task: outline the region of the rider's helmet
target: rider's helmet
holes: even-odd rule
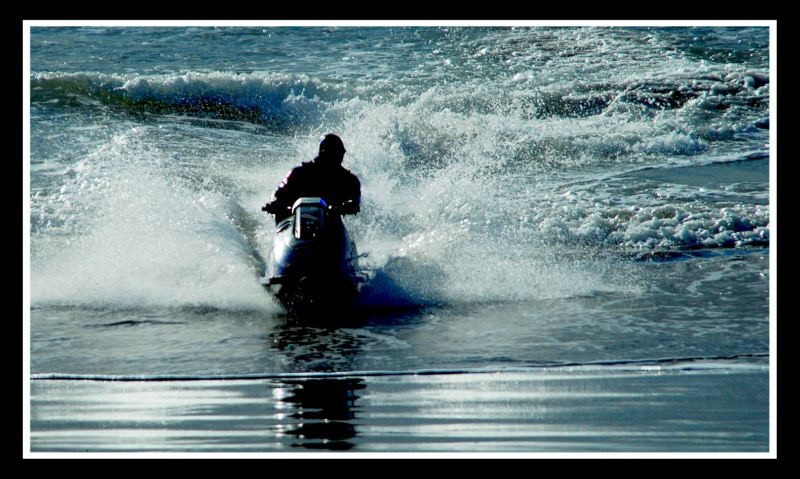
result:
[[[338,164],[341,164],[346,150],[340,137],[332,133],[328,133],[321,137],[319,145],[319,157],[325,161],[329,160],[334,161]]]

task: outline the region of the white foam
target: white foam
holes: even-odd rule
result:
[[[258,266],[246,239],[229,220],[232,211],[228,199],[212,192],[198,192],[163,174],[160,170],[163,159],[147,143],[138,141],[143,130],[135,129],[117,137],[114,141],[79,164],[74,181],[65,183],[53,204],[60,208],[55,214],[73,218],[74,227],[63,233],[34,238],[36,253],[32,259],[31,299],[33,304],[89,304],[187,306],[203,305],[226,308],[264,308],[269,302],[257,280]]]

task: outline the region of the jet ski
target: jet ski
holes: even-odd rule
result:
[[[296,313],[326,310],[331,307],[349,307],[369,276],[359,268],[356,244],[350,238],[340,215],[334,205],[328,205],[324,199],[317,197],[302,197],[292,205],[292,214],[277,224],[271,252],[261,282],[290,313]]]

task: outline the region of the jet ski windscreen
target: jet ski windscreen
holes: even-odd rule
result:
[[[295,229],[294,234],[297,239],[311,239],[320,234],[324,226],[324,211],[326,206],[324,200],[317,198],[302,198],[297,201],[293,207],[293,212],[295,215]]]

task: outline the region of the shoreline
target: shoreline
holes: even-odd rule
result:
[[[767,455],[771,451],[768,368],[684,370],[655,369],[594,371],[564,370],[478,374],[295,378],[209,381],[127,382],[72,380],[31,381],[31,405],[29,453],[33,457],[127,454],[290,454],[361,454],[565,454],[744,454]]]

